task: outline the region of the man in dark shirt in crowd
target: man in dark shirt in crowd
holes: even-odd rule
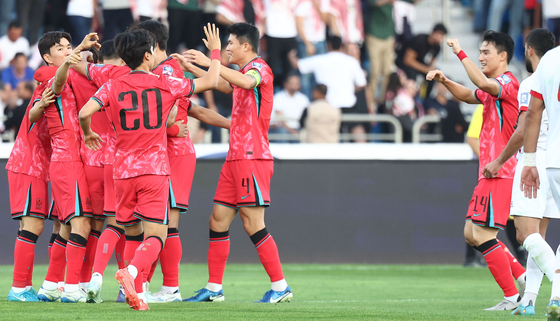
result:
[[[430,34],[420,34],[414,37],[404,44],[397,54],[396,64],[398,68],[402,69],[406,74],[409,79],[416,80],[417,76],[421,75],[425,78],[426,74],[430,71],[435,69],[434,64],[435,59],[440,51],[440,45],[448,31],[443,24],[436,24]],[[433,82],[428,82],[428,87],[424,97],[429,97],[429,95],[433,86]]]
[[[18,132],[22,121],[33,94],[35,87],[33,83],[28,81],[24,81],[19,83],[16,88],[18,96],[22,101],[22,103],[16,107],[12,109],[8,108],[5,111],[6,116],[5,127],[7,129],[12,129],[14,132],[14,137],[17,137]]]

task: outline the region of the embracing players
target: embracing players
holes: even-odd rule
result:
[[[464,229],[465,238],[468,244],[477,248],[484,256],[492,274],[504,293],[504,300],[495,306],[485,310],[512,310],[518,307],[519,295],[512,274],[518,281],[520,288],[524,286],[525,270],[510,253],[502,242],[496,238],[498,231],[506,226],[509,215],[513,180],[517,162],[515,158],[509,158],[495,175],[483,175],[484,165],[497,158],[505,147],[514,131],[518,113],[517,98],[519,83],[508,69],[508,65],[513,55],[514,43],[510,36],[499,32],[489,31],[484,34],[479,56],[480,70],[461,49],[456,39],[446,41],[461,61],[470,79],[479,89],[473,91],[448,79],[440,70],[430,71],[426,77],[429,81],[434,80],[442,83],[457,99],[470,104],[484,104],[483,122],[480,137],[479,179],[470,202]]]

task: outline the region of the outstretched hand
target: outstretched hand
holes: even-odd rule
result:
[[[431,81],[433,80],[442,83],[448,80],[441,70],[432,70],[431,72],[430,70],[426,76],[426,80]]]
[[[95,47],[96,49],[100,49],[102,45],[98,42],[99,40],[99,36],[94,32],[93,32],[86,35],[81,43],[78,47],[79,51],[86,50],[92,47]]]
[[[39,106],[42,108],[44,108],[48,106],[55,101],[55,96],[51,88],[52,87],[47,87],[44,91],[41,99],[39,102]]]
[[[78,62],[82,61],[82,57],[79,51],[73,51],[71,55],[67,57],[65,61],[68,65],[72,66],[77,64]]]
[[[183,53],[184,57],[186,58],[189,63],[193,63],[203,67],[210,67],[211,61],[211,59],[201,52],[197,50],[192,49]]]
[[[206,39],[202,39],[207,48],[211,51],[214,50],[220,50],[221,48],[221,42],[219,34],[219,28],[216,28],[215,24],[211,24],[209,23],[204,27],[204,31],[206,35]]]
[[[96,133],[92,131],[89,131],[91,132],[86,135],[85,136],[85,143],[87,148],[95,151],[101,148],[101,144],[103,141],[100,136]]]

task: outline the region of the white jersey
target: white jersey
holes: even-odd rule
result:
[[[531,90],[531,95],[543,99],[548,114],[549,126],[547,142],[546,168],[560,168],[560,102],[559,98],[560,76],[559,69],[560,71],[560,46],[550,50],[543,56],[533,77],[534,79]]]
[[[526,111],[527,112],[531,97],[530,93],[534,83],[535,75],[533,74],[521,82],[518,93],[519,112]],[[537,150],[545,151],[546,147],[548,127],[548,119],[547,110],[545,109],[542,115],[541,124],[537,146]],[[523,147],[519,152],[517,158],[518,160],[522,158]]]

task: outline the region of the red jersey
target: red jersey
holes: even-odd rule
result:
[[[168,152],[169,156],[178,156],[195,153],[194,145],[189,136],[185,137],[177,137],[172,135],[168,135]],[[154,74],[161,75],[171,76],[179,78],[184,78],[184,74],[181,68],[175,59],[169,57],[156,66],[152,71]],[[178,111],[176,121],[183,120],[186,125],[188,121],[188,112],[192,106],[190,99],[186,97],[182,97],[177,101]]]
[[[97,91],[98,87],[93,84],[84,76],[70,68],[67,83],[71,86],[75,96],[77,106],[79,111]],[[85,146],[83,133],[80,129],[80,138],[81,144],[80,153],[84,164],[89,166],[102,167],[103,150],[105,145],[104,143],[99,150],[95,151],[89,149]],[[93,131],[100,135],[104,142],[107,138],[109,129],[109,122],[104,111],[96,113],[92,116],[91,126]]]
[[[44,113],[49,133],[51,137],[52,154],[51,158],[51,162],[81,162],[80,152],[81,142],[80,134],[81,130],[78,118],[78,113],[75,96],[71,86],[69,84],[65,84],[63,89],[59,94],[55,96],[55,102],[46,107]],[[48,81],[46,86],[52,87],[54,81],[54,77]]]
[[[475,90],[475,97],[484,105],[483,114],[483,121],[480,136],[479,179],[484,178],[482,171],[485,165],[496,159],[505,147],[514,131],[516,125],[518,114],[518,103],[517,99],[519,86],[518,80],[509,71],[494,79],[500,84],[500,90],[499,95],[495,97],[479,89]],[[513,157],[504,163],[497,176],[499,178],[514,178],[515,170],[517,163],[517,159]]]
[[[248,72],[255,73],[256,78],[260,78],[257,82],[257,86],[252,89],[246,90],[232,84],[233,90],[233,104],[231,118],[231,123],[229,149],[226,159],[226,161],[244,159],[273,159],[269,149],[268,133],[272,110],[274,90],[273,89],[273,74],[270,68],[262,58],[256,57],[239,70],[242,74],[247,74]]]
[[[33,98],[28,106],[15,142],[6,166],[6,170],[39,178],[47,182],[49,177],[49,167],[52,150],[51,151],[50,138],[45,119],[41,118],[38,122],[32,124],[29,120],[29,113],[35,102],[39,101],[46,84],[46,82],[36,87]]]
[[[116,79],[130,73],[130,68],[126,66],[120,66],[100,64],[88,64],[87,69],[87,77],[97,88],[101,87],[111,79]],[[102,113],[97,113],[92,117],[92,128],[94,131],[93,122],[95,115],[101,114],[105,117],[109,128],[106,137],[101,136],[104,142],[102,145],[104,145],[103,150],[104,150],[102,160],[101,158],[101,163],[107,165],[113,165],[114,161],[114,152],[116,140],[115,132],[111,125],[111,123],[104,107],[101,109]],[[96,131],[96,133],[101,134]]]
[[[166,125],[169,114],[176,100],[183,96],[191,96],[194,92],[194,84],[192,80],[157,75],[140,71],[133,71],[125,76],[111,80],[101,87],[92,99],[98,102],[101,107],[105,107],[116,133],[116,139],[113,179],[125,179],[145,175],[170,175],[170,168],[167,150],[167,140]]]

